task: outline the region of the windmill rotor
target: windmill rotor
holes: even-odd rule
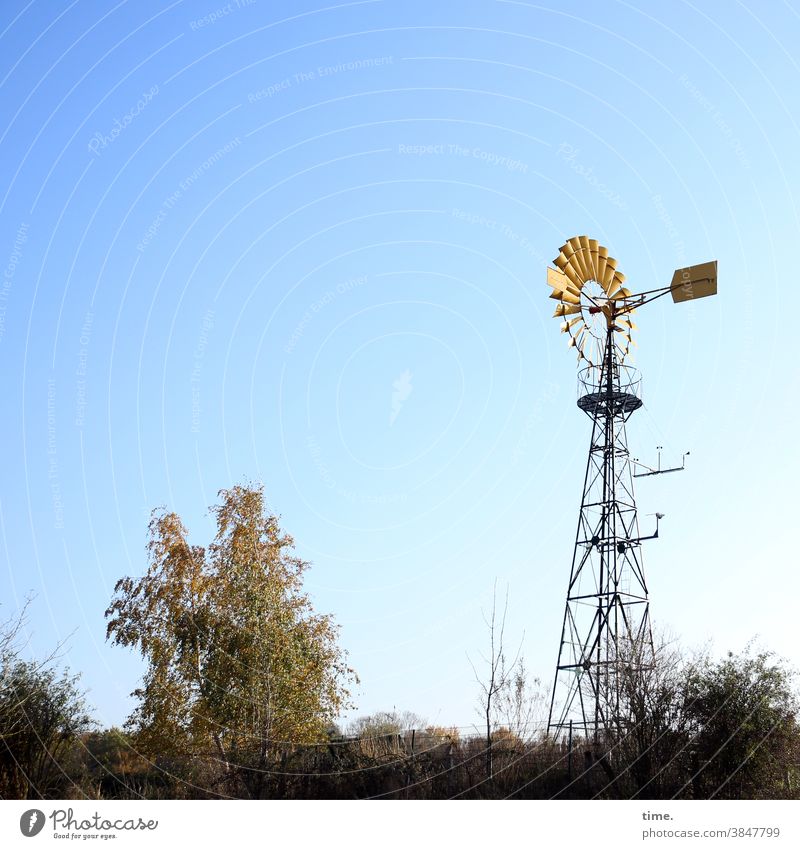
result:
[[[617,267],[617,261],[609,255],[607,248],[587,236],[576,236],[566,241],[553,262],[556,268],[547,268],[547,283],[553,290],[550,297],[558,302],[553,316],[562,319],[561,330],[569,336],[568,345],[576,349],[579,361],[584,359],[591,365],[598,365],[602,360],[608,331],[613,329],[617,357],[621,363],[630,353],[634,324],[627,317],[632,313],[631,292],[624,286],[625,276]],[[617,320],[623,306],[626,318]]]
[[[671,285],[635,294],[625,286],[626,276],[618,269],[616,259],[610,256],[606,247],[584,235],[568,239],[553,262],[555,268],[547,267],[547,283],[553,290],[550,297],[558,302],[553,316],[561,319],[561,331],[568,335],[568,345],[576,349],[579,362],[585,359],[590,366],[598,366],[604,358],[609,333],[613,340],[613,353],[618,364],[631,357],[631,346],[636,345],[631,333],[638,328],[631,318],[637,308],[669,293],[676,304],[717,294],[717,260],[675,270]]]

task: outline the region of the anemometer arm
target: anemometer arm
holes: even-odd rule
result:
[[[656,521],[656,528],[654,534],[647,536],[640,537],[629,541],[630,543],[640,542],[644,540],[658,538],[659,534],[659,523],[660,519],[664,518],[664,514],[660,513],[655,513]]]
[[[656,527],[655,532],[651,535],[645,536],[641,536],[637,538],[620,541],[617,545],[617,550],[619,554],[624,554],[628,546],[639,543],[646,540],[659,538],[659,521],[664,518],[664,513],[655,513],[656,521]]]
[[[676,467],[661,469],[661,450],[662,446],[657,446],[658,454],[658,468],[654,469],[642,463],[637,459],[630,460],[634,465],[648,470],[645,472],[634,473],[633,477],[642,477],[680,471],[685,469],[685,457],[690,455],[690,451],[685,452],[682,456],[682,463],[680,467]]]

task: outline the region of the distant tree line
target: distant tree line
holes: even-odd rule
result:
[[[386,711],[357,719],[342,731],[334,722],[351,707],[350,687],[356,682],[331,617],[316,612],[302,586],[308,564],[294,556],[292,540],[266,508],[260,487],[242,486],[222,491],[214,509],[217,533],[208,547],[192,546],[177,514],[156,511],[150,524],[148,568],[141,578],[121,577],[107,611],[109,640],[138,650],[147,664],[135,707],[124,728],[98,729],[91,719],[77,676],[59,669],[59,649],[40,662],[24,658],[24,612],[0,625],[0,798],[485,798],[800,799],[800,731],[794,673],[783,660],[753,646],[718,660],[706,653],[691,657],[663,641],[652,664],[630,664],[636,671],[621,682],[621,704],[616,723],[595,740],[552,741],[541,715],[544,701],[538,680],[529,680],[522,656],[507,659],[502,645],[506,606],[485,618],[491,638],[483,672],[479,671],[481,731],[433,726],[411,712]]]

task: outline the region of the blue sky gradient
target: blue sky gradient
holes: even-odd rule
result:
[[[566,237],[587,233],[609,247],[635,291],[669,283],[674,267],[718,258],[720,295],[685,306],[663,299],[640,311],[636,353],[645,404],[627,429],[634,456],[671,463],[692,450],[685,473],[642,480],[637,492],[644,533],[656,509],[668,516],[645,553],[653,618],[691,644],[738,650],[757,633],[772,650],[797,658],[796,473],[797,368],[791,299],[797,235],[800,12],[786,3],[520,2],[192,3],[9,3],[0,20],[0,155],[0,360],[2,364],[0,618],[13,615],[32,591],[29,652],[42,653],[68,637],[65,662],[80,672],[101,723],[121,723],[142,667],[130,652],[105,644],[103,615],[118,577],[143,573],[148,512],[161,504],[180,513],[197,543],[209,541],[216,490],[248,480],[263,481],[270,504],[312,566],[306,583],[319,610],[334,613],[360,682],[357,713],[408,708],[437,723],[470,726],[477,692],[470,664],[487,645],[480,611],[490,605],[493,584],[510,587],[508,645],[522,641],[529,668],[549,686],[555,660],[591,424],[576,406],[575,362],[552,314],[544,270]]]

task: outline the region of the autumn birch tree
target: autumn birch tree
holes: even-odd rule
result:
[[[309,564],[293,555],[293,539],[279,528],[278,518],[265,512],[263,489],[253,486],[237,486],[219,493],[220,503],[212,509],[218,531],[208,548],[189,544],[185,527],[175,512],[155,511],[149,526],[149,568],[140,579],[126,577],[118,581],[108,611],[107,636],[113,643],[138,649],[148,664],[142,685],[134,694],[139,702],[128,723],[142,749],[153,753],[216,754],[227,771],[239,763],[264,770],[277,745],[310,743],[323,738],[325,728],[349,703],[348,687],[356,678],[337,642],[338,629],[330,616],[317,614],[303,588],[303,576]]]

